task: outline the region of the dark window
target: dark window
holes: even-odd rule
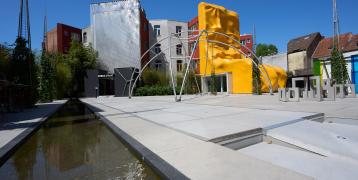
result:
[[[147,32],[148,30],[148,24],[144,24],[144,31]]]
[[[182,72],[183,70],[183,61],[181,60],[177,60],[177,72]]]
[[[161,44],[156,44],[154,48],[155,53],[159,54],[161,51]]]
[[[71,33],[71,40],[78,41],[79,43],[80,39],[80,34],[76,33]]]
[[[162,65],[162,62],[160,60],[156,60],[158,61],[155,61],[155,68],[156,70],[160,70]]]
[[[68,37],[69,36],[69,32],[68,31],[64,31],[64,36]]]
[[[180,44],[176,46],[176,51],[177,55],[182,55],[182,45]]]
[[[246,43],[251,43],[251,41],[252,40],[248,39],[247,38]]]
[[[86,43],[87,43],[87,33],[85,31],[83,34],[83,42]]]
[[[182,28],[181,26],[176,26],[176,34],[179,36],[181,36]]]
[[[241,40],[240,43],[243,45],[245,45],[245,40]]]
[[[154,25],[154,31],[156,36],[160,36],[161,32],[160,27],[160,25]]]

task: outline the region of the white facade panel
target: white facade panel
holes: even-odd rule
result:
[[[186,40],[181,41],[176,38],[171,38],[171,40],[167,39],[168,40],[163,40],[172,34],[176,34],[177,27],[181,27],[181,36],[178,38],[187,39],[188,37],[188,26],[186,22],[182,22],[166,20],[150,20],[150,24],[151,28],[150,29],[150,46],[154,45],[155,43],[160,42],[160,46],[162,51],[163,51],[163,55],[155,59],[162,62],[162,69],[169,73],[169,65],[171,60],[172,65],[172,69],[175,75],[180,72],[178,62],[181,62],[184,67],[186,56],[185,58],[185,52],[189,53],[188,49],[188,41]],[[160,26],[160,34],[159,37],[154,29],[155,26]],[[182,44],[182,49],[178,55],[176,45]],[[151,53],[151,58],[155,56],[155,53]],[[155,68],[155,62],[150,66]],[[191,56],[188,54],[186,54],[187,56]],[[171,46],[170,51],[168,50]]]
[[[88,28],[82,29],[82,41],[85,46],[89,46],[89,45],[93,46],[93,36],[92,32],[91,27],[86,27]]]
[[[98,51],[100,64],[102,69],[113,73],[115,67],[116,68],[133,67],[140,68],[140,54],[141,56],[140,47],[140,3],[136,0],[128,0],[126,1],[118,1],[103,3],[91,4],[91,24],[93,36],[93,46],[96,51]]]
[[[262,60],[263,64],[269,64],[267,65],[277,66],[282,68],[286,71],[288,70],[287,67],[287,53],[283,53],[281,54],[274,55],[272,56],[268,56],[262,57]]]

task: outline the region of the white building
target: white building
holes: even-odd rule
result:
[[[358,74],[358,69],[353,67],[358,67],[357,61],[352,61],[352,59],[357,57],[358,55],[358,34],[356,35],[355,35],[351,33],[347,33],[339,36],[340,42],[340,48],[346,61],[347,70],[349,75],[349,79],[354,83],[358,85],[358,78],[357,80]],[[313,55],[314,60],[319,60],[321,61],[322,69],[322,78],[325,79],[331,78],[331,64],[329,60],[331,56],[332,49],[333,45],[333,39],[331,38],[325,38],[320,42]]]
[[[171,61],[173,71],[175,75],[184,71],[185,59],[185,54],[189,57],[188,45],[188,41],[183,39],[182,43],[178,38],[187,39],[188,37],[188,26],[186,22],[182,22],[167,20],[150,20],[149,41],[150,47],[156,44],[154,49],[151,53],[151,58],[157,56],[153,62],[151,63],[150,67],[170,73],[169,65]],[[172,34],[177,34],[177,38],[171,38],[165,39]]]
[[[266,56],[262,57],[262,63],[265,64],[271,65],[273,66],[277,66],[282,68],[286,71],[288,71],[287,62],[287,53],[281,53],[279,54],[278,54],[270,56]]]
[[[91,46],[89,45],[93,46],[93,37],[91,29],[91,27],[86,27],[88,28],[82,29],[82,43],[86,46]]]
[[[140,59],[141,55],[140,34],[140,16],[141,8],[138,0],[128,0],[124,1],[118,1],[90,4],[91,14],[91,29],[93,40],[93,48],[98,52],[101,69],[113,73],[115,68],[125,68],[129,67],[140,68],[141,66]]]

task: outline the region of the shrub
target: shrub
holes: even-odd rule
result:
[[[143,84],[148,86],[159,85],[163,86],[168,85],[169,81],[169,79],[165,72],[159,71],[152,69],[148,69],[143,72],[142,79]]]
[[[135,90],[135,96],[157,96],[172,95],[174,94],[173,91],[172,87],[168,86],[161,86],[155,85],[157,86],[146,86],[140,87]],[[178,87],[176,90],[176,91],[178,94],[180,89]]]

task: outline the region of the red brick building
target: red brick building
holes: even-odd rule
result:
[[[246,48],[242,46],[241,49],[245,54],[251,57],[253,56],[250,51],[253,51],[253,35],[249,34],[242,34],[244,35],[240,35],[240,42],[241,44],[246,46],[248,48]]]
[[[140,12],[140,36],[141,44],[140,42],[141,50],[141,57],[149,48],[149,22],[146,16],[144,9],[141,9]],[[150,53],[149,53],[144,57],[143,58],[141,62],[141,65],[142,67],[149,61]]]
[[[199,22],[198,17],[196,17],[194,18],[188,22],[189,36],[189,37],[193,41],[189,42],[189,49],[190,55],[196,39],[194,38],[197,34],[198,36],[198,32],[189,32],[191,31],[198,30],[199,26]],[[240,36],[240,43],[244,45],[249,49],[252,51],[253,49],[253,36],[250,34],[245,34]],[[199,48],[196,48],[195,53],[194,51],[193,59],[195,60],[195,64],[197,73],[200,73],[200,59]],[[246,48],[242,47],[241,48],[241,49],[243,52],[251,57],[252,57],[252,54]]]
[[[199,34],[198,32],[190,32],[193,31],[198,30],[199,23],[198,21],[198,17],[196,17],[189,22],[188,23],[188,30],[189,30],[188,34],[191,41],[189,43],[189,54],[191,54],[195,43],[195,36]],[[200,63],[199,48],[196,48],[194,52],[193,58],[194,60],[195,68],[197,73],[200,73]]]
[[[82,40],[81,38],[82,30],[71,26],[59,23],[58,23],[55,28],[48,32],[47,33],[47,38],[45,47],[47,51],[47,52],[54,53],[61,53],[65,54],[68,53],[72,40],[75,40],[81,42]]]

